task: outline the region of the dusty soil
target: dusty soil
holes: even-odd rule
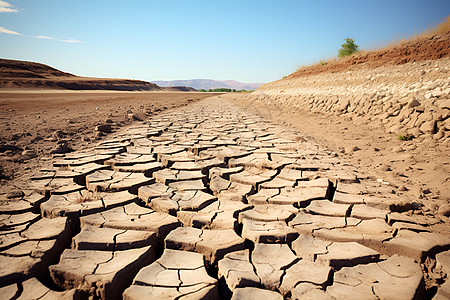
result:
[[[211,93],[180,93],[158,92],[86,92],[23,90],[18,90],[14,92],[0,92],[0,177],[2,189],[11,184],[19,184],[19,179],[33,171],[45,161],[52,157],[51,151],[62,141],[67,141],[68,147],[74,150],[84,149],[95,140],[104,138],[103,133],[95,130],[96,126],[104,124],[111,124],[114,131],[120,127],[164,110],[182,106],[211,96]],[[34,152],[37,157],[31,158],[23,154],[26,149]]]
[[[331,62],[323,65],[319,64],[302,68],[287,77],[294,78],[324,73],[332,73],[346,71],[363,66],[374,68],[389,65],[399,65],[411,62],[418,62],[428,60],[435,60],[450,56],[450,33],[434,35],[416,41],[416,40],[403,43],[388,48],[375,51],[365,52],[343,59]]]
[[[307,137],[248,112],[249,107],[239,108],[225,99],[240,95],[219,95],[182,107],[162,112],[110,134],[108,139],[90,143],[88,148],[50,160],[46,169],[28,180],[19,190],[1,195],[0,294],[5,298],[127,299],[303,299],[419,299],[446,298],[450,293],[448,277],[450,273],[450,240],[448,218],[426,213],[409,200],[391,193],[392,187],[372,178],[362,177],[359,169]]]

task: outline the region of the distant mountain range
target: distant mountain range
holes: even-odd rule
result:
[[[182,86],[191,87],[197,89],[197,90],[202,89],[209,90],[207,89],[223,88],[227,88],[239,90],[245,89],[246,90],[254,90],[264,83],[244,83],[233,80],[227,80],[219,81],[208,79],[191,79],[189,80],[184,80],[162,81],[163,80],[151,81],[151,82],[156,84],[161,87],[178,86]]]

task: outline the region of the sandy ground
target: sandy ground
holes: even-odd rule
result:
[[[356,124],[348,118],[296,110],[289,111],[281,110],[273,106],[241,100],[237,94],[222,96],[249,111],[268,118],[277,123],[286,125],[307,136],[311,137],[334,152],[342,158],[342,163],[349,163],[366,175],[386,182],[396,187],[396,192],[425,205],[424,209],[433,212],[438,211],[441,206],[450,202],[450,156],[447,146],[428,140],[423,143],[418,143],[414,140],[408,141],[400,141],[395,134],[386,134],[379,124]]]
[[[0,91],[0,185],[2,189],[7,189],[10,184],[19,184],[20,178],[24,178],[38,167],[42,165],[52,157],[51,151],[62,141],[66,141],[68,146],[73,150],[82,149],[94,140],[103,138],[99,132],[95,130],[96,126],[107,123],[116,128],[129,124],[137,119],[141,119],[164,110],[185,105],[211,96],[211,93],[128,92],[100,91],[65,91],[51,90],[47,91],[37,90],[4,90]],[[36,158],[30,158],[26,155],[22,155],[24,150],[30,150],[35,152]]]

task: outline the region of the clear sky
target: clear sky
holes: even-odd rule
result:
[[[437,24],[450,14],[450,0],[413,0],[301,1],[279,0],[275,1],[253,0],[228,1],[166,0],[132,0],[128,1],[100,0],[0,0],[0,57],[41,62],[70,73],[83,76],[138,79],[143,80],[164,80],[204,78],[220,80],[232,79],[244,82],[270,82],[293,72],[301,65],[307,65],[335,55],[347,36],[354,37],[362,49],[371,49],[384,45],[393,40],[410,35],[416,31]]]

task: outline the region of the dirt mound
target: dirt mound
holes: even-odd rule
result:
[[[146,91],[161,90],[161,88],[155,84],[143,81],[124,79],[109,79],[81,77],[68,73],[64,72],[43,64],[31,62],[5,59],[0,59],[0,88],[7,89],[56,89],[79,90],[106,90],[129,91]]]
[[[0,78],[12,78],[16,77],[23,78],[46,78],[55,76],[60,77],[76,77],[75,75],[61,71],[47,65],[39,63],[24,61],[4,59],[0,59]]]
[[[388,65],[399,65],[411,62],[418,62],[428,60],[435,60],[450,56],[450,33],[434,35],[417,41],[411,41],[386,49],[361,53],[344,59],[322,65],[315,65],[303,68],[288,76],[288,78],[293,78],[324,73],[330,73],[340,72],[355,66],[361,66],[376,67]]]

